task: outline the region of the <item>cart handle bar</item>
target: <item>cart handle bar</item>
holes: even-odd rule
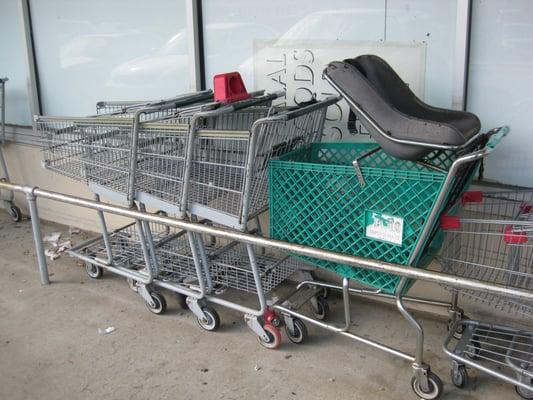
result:
[[[336,103],[343,98],[340,96],[329,96],[327,98],[299,108],[294,110],[287,111],[265,118],[265,120],[272,121],[286,121],[291,120],[300,116],[308,114],[316,110],[328,107]]]

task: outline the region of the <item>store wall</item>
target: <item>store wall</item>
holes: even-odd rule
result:
[[[461,66],[456,64],[458,11],[465,0],[389,0],[385,1],[351,0],[333,0],[329,2],[283,1],[202,0],[203,12],[206,82],[209,88],[214,73],[236,69],[241,72],[249,88],[275,88],[264,75],[257,83],[257,70],[264,71],[264,63],[280,60],[263,60],[265,42],[272,47],[295,48],[341,48],[333,54],[338,58],[355,56],[362,43],[371,43],[378,54],[386,46],[397,46],[399,53],[390,60],[406,80],[411,78],[401,69],[412,66],[404,62],[411,56],[406,53],[402,59],[401,46],[419,46],[424,49],[424,55],[414,74],[421,76],[419,95],[434,106],[449,107],[453,104],[454,77]],[[191,90],[189,48],[185,0],[161,0],[156,8],[143,0],[83,1],[56,0],[47,2],[30,0],[30,8],[42,111],[48,115],[86,115],[94,113],[96,101],[156,99]],[[533,187],[533,159],[529,154],[530,142],[529,111],[533,105],[530,93],[533,88],[533,3],[528,0],[472,0],[472,15],[467,109],[480,116],[484,130],[505,124],[511,126],[511,133],[486,163],[485,178],[502,183]],[[23,49],[22,21],[17,0],[3,0],[0,7],[0,77],[9,77],[6,87],[6,120],[8,124],[31,125],[31,119],[27,74],[28,67]],[[369,140],[369,136],[355,137],[353,131],[338,133],[332,130],[330,140]],[[316,82],[304,84],[320,93],[324,89],[322,81],[316,76]],[[286,70],[282,78],[297,79]],[[165,18],[161,18],[161,10],[165,10]]]
[[[29,103],[28,88],[28,83],[26,79],[27,63],[23,50],[22,25],[17,0],[2,0],[0,3],[0,78],[9,78],[5,86],[6,96],[7,101],[5,109],[6,123],[10,124],[25,125],[30,125],[32,120]]]
[[[486,164],[486,178],[510,184],[533,187],[533,128],[529,118],[533,109],[533,2],[529,0],[473,0],[471,43],[468,86],[468,109],[479,116],[484,130],[508,124],[511,129],[509,136],[503,141],[497,151],[492,154]]]

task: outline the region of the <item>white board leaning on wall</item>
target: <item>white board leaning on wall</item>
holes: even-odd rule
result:
[[[354,57],[365,54],[375,54],[387,60],[418,97],[424,99],[425,89],[426,43],[411,43],[368,41],[312,41],[286,40],[282,39],[269,41],[259,40],[254,41],[253,71],[255,90],[278,91],[282,90],[286,92],[285,98],[278,100],[278,103],[292,105],[307,101],[316,93],[317,100],[337,93],[322,77],[322,71],[329,62]],[[349,106],[344,100],[329,108],[325,130],[325,140],[344,141],[369,141],[369,137],[358,121],[351,121],[349,127]],[[248,59],[240,66],[245,70],[253,67]]]

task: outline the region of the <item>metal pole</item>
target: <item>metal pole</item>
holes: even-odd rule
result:
[[[102,235],[106,250],[107,256],[107,264],[112,266],[113,262],[113,257],[112,246],[109,237],[109,233],[108,231],[104,213],[100,210],[98,210],[97,213],[102,231]],[[95,201],[100,202],[100,197],[98,194],[94,194]]]
[[[397,307],[402,315],[415,330],[417,338],[416,342],[415,361],[416,364],[421,365],[423,364],[423,356],[424,334],[423,330],[421,326],[417,320],[404,308],[402,297],[402,293],[407,283],[407,278],[403,277],[402,278],[399,285],[396,290],[396,303]]]
[[[275,305],[274,309],[286,314],[296,317],[306,322],[313,324],[322,328],[360,342],[370,346],[394,355],[410,362],[414,362],[414,357],[401,351],[375,341],[353,333],[323,322],[314,319],[286,307],[279,305]]]
[[[201,1],[197,0],[188,0],[185,2],[186,8],[187,23],[186,25],[188,42],[189,70],[189,80],[191,89],[196,91],[201,90],[203,82],[202,81],[202,74],[203,62],[201,37],[202,24],[200,11],[201,9]]]
[[[1,133],[0,144],[4,144],[6,139],[5,138],[5,82],[9,79],[7,78],[0,78],[0,91],[1,91],[0,95],[1,115],[0,114],[1,122]],[[6,179],[9,180],[9,179],[6,174]]]
[[[32,32],[29,0],[19,0],[19,12],[21,31],[21,35],[22,40],[21,47],[25,57],[27,67],[25,76],[27,84],[30,109],[32,115],[41,115],[41,111],[38,84],[37,85],[38,76],[35,59],[34,42]]]
[[[50,284],[48,270],[44,250],[39,218],[38,211],[36,203],[36,196],[30,191],[26,192],[26,197],[28,202],[33,231],[35,246],[37,257],[40,276],[41,284],[46,285]]]
[[[162,224],[192,232],[210,235],[247,244],[272,248],[300,255],[371,270],[388,273],[404,277],[436,283],[458,288],[478,290],[494,294],[528,300],[533,300],[533,291],[509,287],[468,278],[464,278],[448,274],[416,268],[411,268],[401,265],[340,253],[253,235],[225,228],[215,227],[203,224],[190,222],[154,214],[144,213],[128,208],[108,204],[98,203],[91,200],[27,186],[0,181],[0,189],[4,189],[27,193],[32,193],[36,196],[56,201],[102,211],[134,219],[139,219]]]

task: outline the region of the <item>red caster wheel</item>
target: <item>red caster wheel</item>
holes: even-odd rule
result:
[[[267,322],[263,327],[266,332],[268,339],[266,340],[261,337],[257,337],[261,345],[269,349],[274,349],[278,348],[281,343],[281,334],[279,329]]]

